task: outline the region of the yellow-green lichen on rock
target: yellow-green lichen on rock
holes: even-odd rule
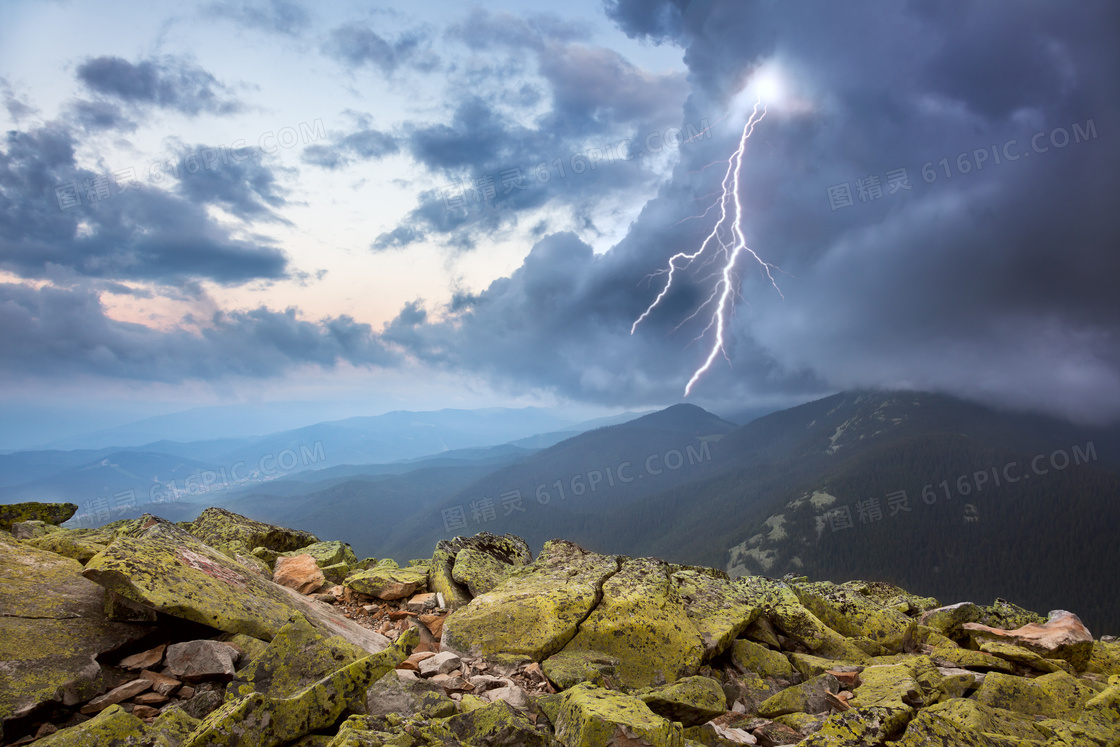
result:
[[[913,715],[913,709],[906,707],[873,707],[854,707],[850,710],[832,715],[825,719],[818,729],[806,739],[798,743],[803,747],[864,747],[868,745],[878,745],[901,734]]]
[[[829,582],[791,584],[800,603],[828,627],[846,637],[866,636],[891,652],[900,651],[917,622],[896,609],[887,606],[857,591],[862,582],[837,585]]]
[[[725,650],[762,612],[761,606],[755,603],[753,595],[748,587],[739,581],[732,581],[724,572],[714,569],[699,567],[670,565],[671,579],[676,588],[677,594],[684,604],[686,614],[701,637],[704,647],[704,660],[709,659]]]
[[[404,632],[392,647],[354,662],[330,674],[290,697],[276,698],[257,692],[225,704],[209,714],[192,734],[184,747],[240,747],[247,744],[256,747],[271,747],[295,740],[313,731],[324,729],[336,723],[348,708],[361,701],[367,688],[404,660],[419,641],[419,636],[415,629]]]
[[[1088,701],[1097,695],[1096,690],[1064,672],[1056,672],[1032,679],[991,672],[972,697],[976,702],[988,706],[1010,710],[1030,716],[1036,715],[1075,722]]]
[[[284,556],[293,556],[307,554],[313,557],[317,565],[321,568],[342,563],[352,567],[356,565],[358,560],[351,546],[347,543],[340,541],[319,541],[293,550],[276,553],[275,557]]]
[[[0,533],[0,721],[25,715],[43,703],[60,702],[71,707],[104,691],[102,672],[94,657],[149,635],[150,625],[110,621],[104,615],[105,591],[81,576],[82,568],[76,561],[28,546]]]
[[[730,650],[730,656],[733,663],[744,671],[751,671],[761,676],[789,680],[794,673],[794,669],[789,660],[782,653],[772,650],[761,644],[748,640],[740,639],[732,642]]]
[[[720,683],[708,677],[694,676],[683,678],[667,686],[634,692],[654,713],[670,721],[680,722],[685,726],[699,725],[725,713],[728,709],[727,698]]]
[[[681,724],[670,722],[654,713],[639,699],[633,696],[584,684],[580,684],[563,692],[554,725],[557,740],[567,747],[605,747],[609,745],[644,744],[654,747],[683,747],[683,730]]]
[[[547,543],[533,563],[513,573],[497,588],[476,598],[447,617],[444,626],[443,642],[447,647],[475,656],[488,656],[505,653],[524,656],[539,662],[562,649],[574,636],[578,626],[597,605],[604,579],[618,571],[618,558],[588,552],[571,542],[556,540]]]
[[[588,651],[607,655],[618,660],[618,679],[624,687],[639,688],[671,683],[682,677],[695,674],[704,656],[704,643],[689,618],[675,586],[670,579],[668,564],[655,558],[641,558],[624,562],[618,572],[604,581],[601,600],[580,625],[564,651]]]
[[[112,705],[84,723],[64,729],[34,742],[40,747],[109,747],[138,747],[143,743],[145,732],[145,723],[138,718],[128,713],[120,705]]]
[[[840,689],[838,680],[833,675],[823,674],[800,684],[785,688],[763,702],[758,709],[759,715],[769,718],[796,712],[812,714],[830,710],[830,702],[825,693],[836,694]]]
[[[521,747],[547,747],[554,743],[550,736],[537,729],[525,715],[502,701],[496,701],[487,705],[445,718],[432,720],[425,725],[417,724],[409,731],[420,740],[417,744],[432,745],[506,745]]]
[[[342,584],[356,592],[387,600],[401,599],[426,590],[428,585],[428,569],[421,567],[399,568],[394,565],[380,564],[368,570],[358,571],[348,576]]]
[[[52,525],[59,525],[70,519],[78,509],[78,505],[71,503],[57,503],[23,502],[19,503],[0,505],[0,530],[10,532],[15,523],[37,520]]]
[[[767,615],[774,626],[786,635],[805,645],[816,655],[827,658],[855,662],[859,662],[867,659],[867,654],[844,636],[830,628],[801,603],[794,591],[786,583],[773,583]]]
[[[944,738],[947,725],[949,734],[963,741],[951,741],[947,744],[979,745],[996,744],[1044,744],[1047,738],[1036,726],[1032,719],[1016,712],[989,706],[970,699],[957,698],[937,703],[920,710],[898,743],[908,745],[942,744],[931,740],[933,736]],[[918,741],[924,738],[931,741]]]
[[[252,555],[254,548],[263,547],[280,553],[299,549],[318,542],[317,538],[309,532],[284,528],[256,521],[221,508],[211,507],[204,510],[189,526],[189,532],[206,544],[232,557],[238,554]]]
[[[243,633],[261,640],[271,640],[296,612],[303,613],[316,627],[342,636],[371,653],[386,648],[387,639],[342,616],[262,577],[167,521],[146,514],[142,522],[127,533],[121,532],[112,544],[88,563],[82,573],[87,578],[124,597],[161,612],[210,626],[229,633]]]
[[[46,533],[25,541],[28,545],[75,560],[84,565],[97,554],[106,548],[108,541],[102,542],[95,541],[88,529],[59,529],[58,531]]]
[[[599,652],[578,650],[563,650],[546,659],[541,665],[546,676],[556,688],[563,690],[585,681],[596,685],[613,686],[618,682],[619,659]]]
[[[861,684],[853,691],[854,697],[850,704],[855,707],[864,707],[875,706],[899,709],[905,709],[922,704],[923,698],[922,688],[912,676],[910,669],[903,664],[869,666],[862,670],[860,677]]]
[[[257,692],[276,698],[289,697],[335,671],[368,655],[364,649],[337,636],[329,636],[314,628],[303,615],[297,614],[290,623],[280,629],[263,651],[239,670],[226,688],[226,699],[241,697]]]

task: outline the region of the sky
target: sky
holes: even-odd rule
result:
[[[543,405],[592,410],[639,409],[687,401],[715,410],[786,406],[852,388],[918,389],[1099,424],[1120,421],[1120,243],[1118,115],[1120,7],[1111,2],[771,2],[660,0],[541,2],[309,3],[292,0],[196,3],[8,1],[0,5],[0,404],[7,448],[58,433],[200,406],[299,401],[370,414],[396,409]]]

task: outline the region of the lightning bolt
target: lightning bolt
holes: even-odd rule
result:
[[[703,338],[714,326],[714,340],[705,361],[693,374],[683,392],[687,398],[696,383],[710,368],[718,355],[727,356],[724,337],[728,324],[728,315],[734,312],[733,297],[738,295],[737,290],[739,279],[735,271],[736,264],[744,251],[757,261],[777,292],[784,299],[771,271],[781,269],[764,261],[747,245],[741,225],[743,210],[739,187],[742,162],[747,143],[756,126],[765,116],[766,108],[759,99],[743,129],[738,147],[727,160],[727,168],[722,183],[722,192],[701,217],[705,216],[718,206],[720,215],[712,230],[694,252],[681,251],[670,257],[667,268],[650,275],[667,275],[664,286],[651,304],[634,322],[631,329],[632,336],[640,323],[645,320],[669,293],[678,270],[684,270],[703,258],[700,267],[722,260],[722,267],[714,275],[718,278],[712,291],[706,301],[680,323],[677,328],[714,304],[711,319],[696,339]]]

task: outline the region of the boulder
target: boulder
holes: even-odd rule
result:
[[[924,704],[923,691],[920,685],[913,677],[909,668],[903,664],[868,666],[860,672],[860,685],[854,689],[851,705],[855,707],[882,707],[905,710]]]
[[[188,532],[207,545],[233,557],[239,554],[250,556],[256,548],[263,547],[278,553],[301,549],[318,541],[315,536],[307,532],[280,527],[255,521],[221,508],[211,507],[204,510],[195,521],[189,524]]]
[[[780,715],[798,712],[811,714],[830,710],[830,700],[826,695],[840,692],[839,682],[832,675],[824,674],[799,684],[783,689],[762,703],[758,709],[758,714],[769,719]]]
[[[194,640],[169,646],[165,655],[167,673],[185,682],[199,682],[205,680],[216,680],[227,681],[233,677],[236,669],[235,664],[241,652],[230,644],[211,640]]]
[[[1089,631],[1075,614],[1062,610],[1050,611],[1047,622],[1043,624],[1030,623],[1012,630],[1007,630],[976,623],[964,623],[961,628],[976,638],[992,638],[1010,641],[1049,658],[1066,660],[1079,671],[1083,671],[1091,658],[1094,640]]]
[[[672,723],[654,713],[637,697],[584,684],[579,684],[562,693],[554,725],[557,739],[562,745],[585,747],[607,747],[611,745],[648,745],[652,747],[684,747],[683,727],[678,723]]]
[[[907,727],[904,733],[894,744],[900,747],[925,747],[929,745],[952,745],[994,747],[1005,745],[1044,744],[1047,739],[1029,718],[1013,712],[989,707],[970,699],[954,698],[921,709]]]
[[[797,743],[802,747],[863,747],[867,745],[879,745],[900,735],[906,727],[912,715],[912,708],[872,707],[856,707],[846,711],[830,715],[805,739]]]
[[[276,554],[273,558],[273,563],[277,557],[301,555],[309,555],[313,557],[317,565],[322,568],[333,565],[342,564],[352,567],[357,565],[358,561],[351,546],[347,543],[339,541],[321,541],[304,546],[298,549]],[[254,553],[258,550],[263,548],[255,548]]]
[[[111,540],[110,536],[85,529],[58,529],[27,540],[27,545],[73,559],[84,565],[93,557],[104,549]]]
[[[761,644],[749,640],[741,639],[732,642],[730,652],[731,660],[742,672],[751,671],[762,677],[770,677],[779,679],[790,680],[794,674],[794,670],[787,658],[778,651],[774,651]],[[826,668],[831,667],[834,662],[828,661]]]
[[[382,652],[368,656],[339,669],[304,689],[286,698],[273,697],[257,692],[228,702],[208,715],[192,734],[184,747],[239,747],[248,743],[258,747],[272,747],[296,740],[311,732],[333,725],[347,709],[362,701],[369,686],[402,662],[419,639],[413,629],[401,635],[396,644]]]
[[[541,666],[547,678],[557,689],[564,690],[582,682],[603,686],[613,686],[618,680],[619,659],[598,652],[577,650],[563,650],[545,660]]]
[[[993,672],[988,674],[972,697],[975,702],[990,707],[1012,711],[1029,716],[1037,715],[1071,721],[1076,721],[1088,701],[1097,695],[1097,691],[1076,678],[1064,672],[1056,672],[1033,679]]]
[[[301,594],[306,595],[317,591],[327,584],[327,579],[313,557],[309,553],[290,556],[281,556],[276,559],[272,579],[277,584],[293,589]]]
[[[699,725],[725,713],[728,709],[727,698],[719,682],[707,677],[695,676],[680,679],[673,684],[636,693],[639,698],[656,714],[670,721],[682,723],[686,727]]]
[[[550,747],[555,744],[551,738],[537,729],[528,718],[505,702],[498,701],[443,719],[434,720],[426,725],[419,724],[410,729],[423,741],[411,743],[427,745],[505,745],[521,747]]]
[[[382,650],[389,644],[385,637],[359,625],[324,605],[317,604],[248,570],[225,555],[206,545],[179,527],[159,518],[146,515],[133,527],[120,533],[112,544],[88,563],[82,575],[108,589],[157,611],[207,625],[229,633],[242,633],[268,642],[297,613],[302,613],[313,625],[329,634],[337,634],[371,652]]]
[[[686,566],[671,566],[671,579],[689,620],[700,635],[704,649],[704,660],[710,659],[723,651],[752,623],[760,616],[762,609],[755,601],[753,594],[743,580],[732,581],[724,572],[714,569]]]
[[[127,712],[119,705],[110,705],[90,720],[73,727],[62,729],[34,743],[39,747],[89,747],[93,745],[116,745],[139,744],[147,728],[143,721]]]
[[[452,579],[459,585],[467,588],[471,596],[478,596],[492,590],[512,571],[528,565],[532,559],[528,546],[521,538],[510,535],[495,536],[489,533],[481,533],[472,537],[459,537],[439,544],[453,556]]]
[[[38,520],[20,521],[12,525],[11,532],[13,538],[19,540],[27,540],[43,536],[55,532],[63,531],[61,527]]]
[[[831,629],[847,637],[865,636],[892,652],[900,652],[917,622],[901,612],[861,593],[866,588],[861,581],[837,585],[830,582],[792,584],[792,588],[802,605]]]
[[[40,521],[46,524],[58,525],[70,519],[78,511],[78,505],[71,503],[57,503],[23,502],[24,503],[6,504],[0,505],[0,530],[11,532],[14,524],[29,521]]]
[[[486,657],[497,654],[521,655],[539,662],[562,649],[574,636],[579,625],[597,605],[604,580],[618,570],[618,558],[588,552],[570,542],[555,539],[545,545],[536,561],[512,574],[496,589],[473,599],[468,605],[451,613],[444,622],[443,645],[474,656]]]
[[[74,706],[105,691],[103,676],[96,657],[119,649],[147,636],[151,630],[150,625],[110,621],[104,614],[105,594],[103,589],[82,577],[82,568],[79,562],[26,545],[0,532],[0,722],[26,715],[41,705],[54,702]]]
[[[455,702],[437,685],[422,681],[404,683],[398,677],[385,676],[373,683],[366,691],[366,713],[371,716],[384,716],[395,714],[405,717],[420,716],[424,718],[443,718],[453,715],[456,711]]]
[[[320,680],[341,667],[363,658],[367,655],[362,648],[338,636],[328,635],[312,625],[305,616],[296,614],[260,652],[238,670],[233,680],[227,685],[226,692],[232,696],[243,697],[255,692],[278,698],[289,697]]]
[[[618,659],[618,683],[631,689],[671,683],[682,677],[695,674],[705,655],[705,643],[689,618],[676,586],[670,578],[668,564],[658,559],[644,558],[625,561],[618,571],[603,582],[601,600],[579,625],[578,630],[564,650],[592,652]],[[650,656],[650,651],[656,651],[658,656]]]
[[[380,564],[368,570],[355,572],[346,578],[342,584],[353,591],[390,601],[404,598],[427,588],[428,578],[428,569],[414,567],[400,568],[395,564]]]

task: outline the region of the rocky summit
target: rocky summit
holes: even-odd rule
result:
[[[557,745],[562,747],[728,745],[1120,746],[1120,644],[1113,636],[1094,637],[1073,611],[1031,612],[1008,602],[947,604],[881,582],[811,582],[805,578],[730,577],[718,570],[591,552],[563,539],[547,542],[535,559],[520,537],[483,534],[438,542],[430,558],[408,561],[356,557],[349,545],[210,508],[194,522],[176,524],[149,515],[92,529],[63,529],[72,506],[38,504],[5,506],[0,544],[0,744],[52,747],[274,747],[361,747],[441,745]]]

